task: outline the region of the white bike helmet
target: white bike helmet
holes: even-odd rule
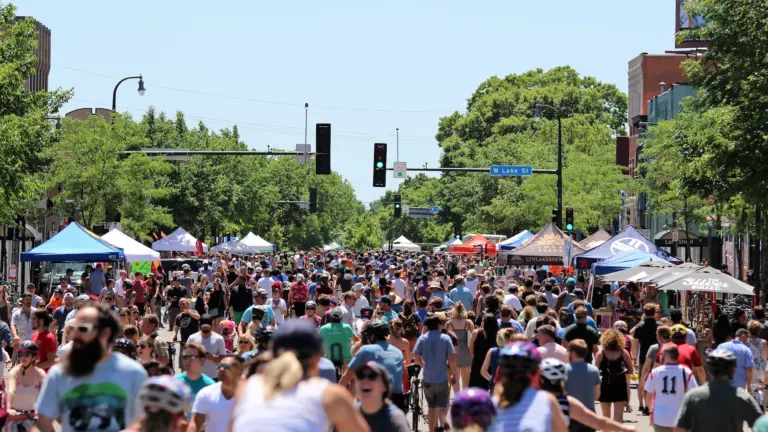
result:
[[[174,414],[184,413],[191,410],[193,396],[190,388],[185,383],[170,376],[169,375],[148,378],[139,392],[139,396],[142,406],[145,411],[153,412],[164,411]]]
[[[552,358],[548,358],[541,361],[540,368],[542,377],[551,382],[554,383],[565,381],[567,378],[566,366],[562,361]]]

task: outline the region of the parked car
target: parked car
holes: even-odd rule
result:
[[[87,263],[56,263],[46,262],[44,264],[39,286],[40,292],[47,293],[60,286],[60,277],[66,276],[66,270],[70,269],[74,272],[70,278],[70,285],[76,287],[80,290],[82,286],[81,274],[85,272],[85,270]]]

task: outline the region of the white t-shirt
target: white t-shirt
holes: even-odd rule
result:
[[[115,283],[115,287],[114,289],[117,296],[121,297],[125,297],[124,285],[124,281],[122,279],[118,279]]]
[[[507,305],[513,308],[518,312],[522,310],[522,306],[520,300],[516,295],[512,294],[509,294],[505,296],[503,305]]]
[[[400,278],[397,278],[392,280],[392,285],[394,288],[396,295],[400,297],[401,298],[405,299],[405,296],[406,284],[404,280]]]
[[[465,281],[465,285],[472,293],[473,298],[475,297],[477,290],[479,282],[480,281],[476,278],[471,279],[467,278]]]
[[[370,306],[368,301],[364,296],[360,296],[362,297],[357,298],[355,304],[353,308],[354,316],[359,317],[361,313],[361,309],[364,307],[368,307]]]
[[[644,387],[645,392],[654,392],[654,421],[655,425],[667,427],[674,427],[676,418],[686,392],[698,386],[691,370],[686,367],[679,365],[663,365],[653,369],[649,374]]]
[[[192,414],[204,414],[205,418],[206,430],[212,432],[227,431],[235,399],[234,395],[231,399],[226,399],[222,393],[222,383],[219,382],[213,385],[206,386],[198,392],[195,398],[192,409]]]
[[[22,341],[31,340],[32,335],[34,331],[32,327],[31,315],[34,311],[34,309],[30,309],[30,314],[28,315],[24,313],[23,308],[19,308],[12,313],[11,319],[11,323],[15,328],[18,336]]]
[[[263,277],[258,280],[257,284],[258,288],[264,289],[267,293],[268,299],[272,299],[272,291],[271,286],[273,282],[272,278],[270,277]]]
[[[210,336],[205,339],[200,331],[189,336],[187,342],[196,342],[202,344],[205,348],[207,353],[219,356],[222,356],[226,354],[226,350],[223,337],[214,332],[210,332]],[[217,375],[216,365],[213,361],[206,359],[202,367],[202,373],[210,377],[216,377]]]
[[[284,321],[284,315],[283,313],[287,311],[287,307],[286,303],[284,299],[280,298],[278,302],[275,302],[274,299],[270,299],[268,305],[272,307],[275,317],[275,324],[280,327]]]

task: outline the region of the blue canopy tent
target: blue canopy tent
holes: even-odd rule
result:
[[[644,236],[632,226],[629,226],[623,230],[606,242],[584,253],[574,256],[573,261],[577,269],[590,269],[594,263],[608,259],[617,255],[623,252],[636,250],[647,253],[658,258],[671,262],[679,263],[680,260],[670,255],[664,250],[659,248],[650,240]]]
[[[514,249],[520,246],[527,240],[535,236],[530,232],[528,230],[524,230],[514,236],[499,243],[498,243],[497,247],[499,251],[509,251]]]
[[[595,263],[591,267],[591,272],[595,275],[603,275],[634,267],[651,261],[660,263],[671,264],[666,260],[661,258],[655,254],[650,253],[635,249],[631,249],[620,253],[602,261]]]
[[[65,228],[47,241],[30,250],[21,254],[22,261],[27,262],[82,262],[117,261],[126,260],[123,250],[113,246],[98,236],[75,222],[72,222]]]

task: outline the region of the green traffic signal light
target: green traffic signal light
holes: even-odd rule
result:
[[[398,203],[396,203],[395,206],[395,208],[400,208],[400,204]]]
[[[456,240],[457,239],[460,239],[460,235],[456,234],[458,235],[455,235]]]
[[[383,162],[379,161],[376,163],[376,167],[379,169],[383,168],[384,165]]]
[[[566,224],[566,230],[570,231],[573,230],[573,225],[571,224]]]

